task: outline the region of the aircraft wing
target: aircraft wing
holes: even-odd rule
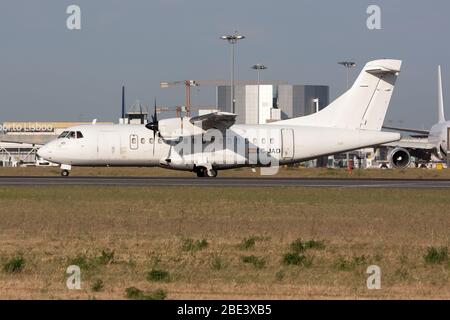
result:
[[[429,142],[428,138],[421,138],[403,137],[403,138],[396,142],[394,142],[383,144],[383,146],[392,147],[399,147],[411,149],[418,149],[431,150],[436,148],[436,145],[433,144]]]
[[[430,131],[421,129],[406,128],[402,128],[386,126],[381,127],[384,129],[393,130],[401,131],[406,132],[418,133],[419,134],[428,135]]]
[[[194,125],[201,125],[202,129],[206,131],[207,130],[213,128],[220,130],[224,130],[230,127],[235,123],[237,115],[232,113],[224,112],[214,112],[198,116],[192,117],[189,121]]]

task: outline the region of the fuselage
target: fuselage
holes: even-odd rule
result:
[[[46,160],[64,165],[77,166],[157,166],[181,170],[192,170],[197,166],[211,166],[215,169],[225,169],[246,166],[275,166],[303,161],[321,156],[398,140],[400,136],[396,133],[307,126],[279,126],[274,123],[264,125],[234,125],[225,131],[208,131],[193,135],[181,136],[176,139],[165,139],[142,125],[84,125],[70,128],[57,139],[47,144],[39,150],[39,155]]]

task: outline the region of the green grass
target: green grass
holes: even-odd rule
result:
[[[312,265],[313,259],[297,252],[289,252],[291,253],[286,253],[283,257],[282,261],[284,265],[292,265],[299,266],[307,268],[310,268]]]
[[[260,238],[253,236],[252,236],[248,238],[244,238],[239,246],[240,249],[244,250],[248,250],[254,248],[256,241]]]
[[[225,269],[227,265],[222,257],[218,255],[213,255],[211,258],[210,264],[212,269],[216,271],[219,271]]]
[[[290,247],[292,251],[300,253],[305,251],[308,249],[324,249],[325,245],[324,241],[311,240],[305,241],[304,241],[300,238],[299,238],[295,240],[290,244]]]
[[[6,262],[3,266],[3,271],[6,273],[14,274],[15,273],[21,273],[25,266],[25,260],[22,254],[17,254],[6,261]]]
[[[241,259],[243,263],[247,264],[251,264],[257,269],[261,269],[265,267],[266,263],[265,259],[261,257],[257,257],[253,255],[249,256],[242,256]]]
[[[100,279],[96,279],[98,280],[95,280],[93,284],[91,286],[91,290],[95,292],[99,292],[103,290],[104,286],[104,282]]]
[[[128,299],[139,300],[164,300],[167,296],[167,295],[166,291],[162,289],[158,289],[149,293],[145,293],[141,290],[135,287],[130,287],[125,290],[125,295]]]
[[[148,281],[155,282],[168,282],[170,278],[170,275],[168,271],[164,270],[156,269],[154,269],[149,272],[148,272],[146,277]]]
[[[356,267],[361,266],[368,265],[369,262],[367,257],[364,255],[360,255],[362,256],[353,256],[352,258],[348,258],[341,256],[339,256],[333,264],[334,268],[340,271],[351,271],[355,269]]]
[[[446,247],[442,247],[438,248],[434,247],[428,247],[427,250],[426,254],[424,255],[424,259],[427,264],[440,264],[449,261],[449,257],[448,248]]]
[[[92,264],[102,265],[105,265],[113,263],[114,258],[114,254],[115,254],[113,250],[105,249],[103,250],[102,250],[100,255],[93,258]]]
[[[79,267],[83,270],[91,270],[96,268],[100,266],[104,266],[113,263],[114,257],[114,251],[107,249],[101,251],[100,255],[94,256],[89,256],[86,254],[78,254],[74,257],[68,259],[68,265],[75,265]]]

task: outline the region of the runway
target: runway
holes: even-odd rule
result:
[[[414,180],[410,179],[406,180],[366,179],[338,179],[316,178],[265,178],[261,177],[249,178],[230,178],[226,177],[220,178],[172,177],[84,177],[80,176],[64,177],[51,177],[11,176],[9,177],[0,177],[0,186],[43,186],[47,185],[66,186],[70,185],[97,186],[186,186],[209,187],[317,187],[360,188],[450,188],[450,180]]]

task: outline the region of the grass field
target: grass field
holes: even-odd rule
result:
[[[171,299],[224,299],[374,298],[378,299],[395,298],[450,298],[450,262],[447,249],[450,244],[450,190],[367,189],[261,188],[141,187],[66,187],[0,187],[0,298],[41,299],[77,298],[86,299],[166,298]],[[382,273],[381,290],[368,290],[366,286],[366,268],[373,264],[380,266]],[[65,269],[73,263],[81,267],[81,290],[67,290]]]
[[[219,177],[288,177],[321,178],[372,178],[399,179],[450,179],[450,170],[422,169],[371,169],[361,170],[355,169],[351,173],[346,169],[308,168],[301,167],[287,168],[282,167],[276,176],[261,176],[258,168],[254,173],[250,168],[243,168],[219,171]],[[145,177],[158,176],[187,177],[193,177],[196,175],[191,172],[170,170],[159,168],[121,168],[115,167],[105,168],[74,167],[70,174],[73,176],[141,176]],[[59,167],[42,167],[10,168],[0,167],[0,176],[59,176],[60,172]]]

